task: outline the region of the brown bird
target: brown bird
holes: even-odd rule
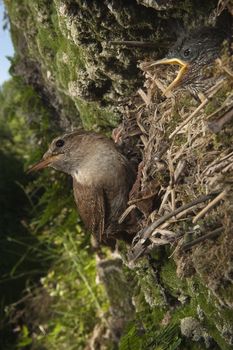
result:
[[[53,140],[48,150],[44,155],[41,161],[31,167],[28,172],[39,170],[46,167],[51,167],[55,169],[66,173],[72,176],[75,201],[77,205],[80,216],[83,221],[86,228],[96,237],[97,241],[112,245],[113,241],[119,238],[130,242],[129,236],[122,226],[118,225],[118,219],[127,207],[128,196],[135,179],[135,175],[130,163],[120,152],[112,140],[100,134],[81,130],[77,131],[65,134]]]

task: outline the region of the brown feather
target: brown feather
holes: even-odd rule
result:
[[[127,232],[124,231],[123,226],[119,227],[118,220],[120,216],[126,208],[128,199],[129,192],[135,179],[135,175],[128,160],[122,155],[113,141],[102,135],[92,132],[78,130],[74,132],[65,134],[57,138],[52,141],[48,150],[44,155],[40,163],[30,169],[38,170],[45,166],[51,166],[57,170],[65,172],[73,177],[73,185],[74,195],[80,216],[86,227],[96,238],[98,242],[102,241],[108,244],[118,238],[127,239]]]
[[[89,186],[83,185],[79,183],[73,177],[73,188],[75,201],[78,209],[79,214],[83,221],[86,228],[93,234],[94,234],[97,240],[100,241],[102,240],[104,234],[106,209],[105,206],[104,193],[103,189],[99,188],[99,189],[93,186]]]

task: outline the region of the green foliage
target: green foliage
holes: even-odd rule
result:
[[[0,160],[1,169],[0,178],[1,195],[0,199],[1,211],[1,262],[2,279],[0,283],[5,283],[3,291],[8,297],[0,296],[8,317],[18,330],[18,348],[25,348],[29,346],[33,349],[45,348],[52,349],[83,349],[89,334],[108,308],[105,295],[101,286],[96,283],[95,260],[89,245],[89,235],[84,233],[80,224],[73,200],[71,182],[69,178],[52,170],[47,170],[37,175],[29,176],[24,173],[23,168],[38,160],[52,136],[51,128],[52,120],[50,113],[33,89],[27,86],[17,79],[5,83],[0,93],[0,122],[2,137]],[[42,300],[47,300],[48,307],[43,308],[41,304]],[[42,145],[36,146],[36,140],[42,140]],[[6,323],[2,329],[6,334]],[[33,306],[33,312],[29,312]]]
[[[122,350],[135,350],[133,349],[142,350],[144,349],[149,350],[174,350],[178,349],[181,343],[181,339],[179,336],[179,326],[176,324],[170,324],[167,326],[165,326],[158,330],[156,330],[154,325],[150,327],[143,333],[138,330],[135,323],[129,328],[127,333],[121,338],[119,349]]]
[[[126,334],[122,336],[119,347],[120,350],[127,350],[138,349],[138,350],[142,349],[143,343],[143,338],[141,337],[140,336],[135,323],[133,323]]]
[[[32,337],[31,339],[29,331],[27,327],[27,326],[24,325],[22,328],[19,341],[18,344],[18,348],[21,348],[26,347],[32,343]]]
[[[38,110],[38,117],[43,117],[47,121],[47,115],[42,112],[43,108],[39,102],[39,98],[33,93],[32,89],[28,88],[18,80],[12,80],[4,84],[0,91],[0,121],[1,139],[0,162],[0,190],[1,194],[0,199],[0,237],[1,241],[0,250],[0,273],[1,277],[0,282],[1,322],[0,329],[1,345],[6,349],[10,348],[14,342],[15,336],[10,334],[10,325],[7,323],[12,319],[9,312],[11,304],[19,301],[23,296],[23,292],[26,286],[32,284],[46,272],[48,265],[52,258],[45,260],[41,258],[39,251],[43,251],[45,247],[41,241],[28,230],[28,222],[31,205],[24,189],[28,182],[28,178],[24,171],[24,164],[28,159],[32,149],[30,142],[32,135],[32,131],[28,128],[30,116],[32,112],[31,105],[33,104]]]

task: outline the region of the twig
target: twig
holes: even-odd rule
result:
[[[232,78],[233,78],[233,72],[227,67],[222,67],[223,70]]]
[[[173,198],[173,194],[175,197],[174,189],[169,185],[166,190],[165,195],[164,193],[163,199],[158,211],[158,214],[161,214],[163,208],[166,202],[169,195],[171,194],[171,197],[173,201],[174,204],[175,202],[175,198]],[[186,161],[184,160],[180,161],[179,161],[177,166],[174,172],[174,184],[176,184],[185,167],[186,163]],[[175,207],[172,209],[175,210]]]
[[[233,72],[228,67],[224,66],[222,60],[218,58],[217,61],[217,62],[222,70],[226,72],[232,79],[233,77]]]
[[[202,175],[203,176],[206,172],[206,175],[210,174],[207,172],[211,170],[211,168],[212,168],[218,164],[224,162],[222,161],[229,159],[232,155],[233,157],[233,151],[229,153],[225,156],[219,159],[219,158],[216,160],[215,160],[212,162],[203,170]]]
[[[172,210],[175,210],[176,206],[176,195],[174,186],[171,190],[171,204]]]
[[[174,181],[175,185],[177,183],[180,176],[185,168],[187,163],[186,160],[183,160],[179,161],[174,173]]]
[[[161,225],[161,228],[164,229],[167,227],[168,227],[172,224],[174,224],[174,223],[179,221],[183,221],[185,220],[184,216],[188,214],[188,213],[194,208],[190,207],[180,213],[176,215],[176,220],[172,219],[174,220],[169,220]]]
[[[209,203],[208,204],[208,205],[199,212],[194,218],[192,222],[195,223],[201,218],[210,210],[220,201],[223,200],[226,194],[226,192],[225,190],[222,192]]]
[[[175,183],[174,178],[174,174],[175,172],[172,158],[171,151],[172,150],[168,150],[167,153],[168,164],[170,175],[170,181],[171,195],[171,207],[173,211],[175,210],[176,206],[175,196],[175,192],[174,183]]]
[[[137,124],[142,133],[141,137],[145,134],[147,134],[147,132],[144,127],[140,120],[140,115],[139,114],[141,113],[138,113],[137,116],[136,121],[137,119]]]
[[[218,237],[224,230],[224,229],[225,228],[221,227],[216,229],[215,230],[204,235],[198,238],[193,240],[193,241],[183,244],[180,248],[180,250],[186,251],[190,249],[195,245],[207,239]]]
[[[213,97],[218,91],[222,86],[224,81],[223,79],[216,84],[216,89],[211,93],[209,95],[196,109],[192,112],[190,116],[179,125],[178,126],[169,136],[169,139],[173,138],[178,132],[179,131],[191,120],[195,117],[198,112],[209,102],[209,99]]]
[[[165,193],[163,197],[163,199],[159,208],[158,213],[159,214],[161,214],[163,208],[167,200],[167,199],[171,192],[171,188],[172,187],[168,186]]]
[[[220,193],[218,192],[214,192],[207,195],[204,195],[198,198],[193,201],[182,206],[178,208],[172,212],[165,215],[161,218],[157,220],[157,221],[153,223],[146,229],[144,233],[143,238],[147,239],[154,230],[163,223],[167,221],[169,219],[186,210],[191,207],[195,206],[212,198],[215,195]]]
[[[227,107],[229,111],[232,108],[233,104],[233,94],[231,95],[229,95],[217,110],[216,108],[212,113],[207,116],[207,119],[210,120],[215,116],[221,114],[219,113],[227,109]]]
[[[233,162],[231,162],[231,163],[222,168],[221,173],[222,171],[222,174],[227,172],[227,171],[231,170],[231,169],[233,166]]]
[[[162,224],[174,216],[175,216],[183,211],[187,210],[187,209],[195,206],[210,199],[215,195],[219,194],[219,192],[214,192],[207,195],[205,195],[201,196],[193,201],[182,206],[178,208],[172,212],[165,215],[151,224],[150,226],[140,231],[137,236],[141,237],[139,240],[132,249],[131,253],[129,253],[129,259],[134,262],[137,258],[141,256],[146,249],[146,245],[145,244],[147,240],[148,239],[149,239],[154,230]]]
[[[169,194],[171,197],[171,209],[174,210],[175,210],[175,191],[174,186],[175,182],[174,177],[175,172],[172,159],[171,156],[171,151],[169,150],[168,149],[167,154],[168,163],[170,174],[170,180],[169,185],[166,190],[165,194],[164,194],[162,202],[159,209],[158,214],[161,214],[162,210],[164,206],[167,201]]]
[[[162,235],[175,236],[177,236],[176,233],[170,230],[162,229],[158,229],[157,227],[156,232],[157,233],[158,233]]]
[[[219,119],[215,121],[208,122],[207,125],[210,131],[214,132],[212,133],[217,133],[221,131],[224,125],[229,122],[233,119],[233,108],[227,112]]]
[[[149,42],[135,41],[110,41],[110,45],[121,45],[129,47],[134,47],[149,48],[153,48],[157,47],[158,44],[156,42],[152,42],[148,41]]]
[[[132,205],[145,200],[152,198],[159,193],[157,192],[159,191],[152,193],[148,195],[146,195],[140,198],[136,198],[128,201],[128,205]]]
[[[151,100],[150,96],[148,96],[141,88],[137,91],[140,96],[147,106],[149,105]]]
[[[119,225],[120,224],[123,223],[123,222],[128,215],[129,215],[132,210],[136,208],[136,205],[134,204],[132,205],[130,205],[123,213],[118,220]]]

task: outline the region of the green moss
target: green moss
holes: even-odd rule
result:
[[[203,326],[208,330],[208,332],[219,345],[221,349],[227,350],[231,348],[231,347],[224,339],[222,332],[225,328],[225,331],[232,332],[233,316],[232,312],[228,309],[222,306],[220,306],[218,301],[203,284],[201,280],[196,277],[182,280],[177,277],[176,272],[176,267],[173,261],[168,261],[162,266],[160,275],[161,279],[161,283],[165,286],[166,290],[174,296],[182,301],[183,298],[185,304],[181,304],[174,309],[171,315],[173,322],[177,322],[181,319],[188,316],[192,316],[196,318],[200,317],[198,310],[199,309],[203,311],[202,322]],[[232,296],[232,289],[229,285],[229,288],[222,288],[222,292],[226,298]]]
[[[106,131],[117,125],[117,121],[118,123],[119,121],[118,117],[115,114],[110,111],[106,109],[101,109],[99,108],[97,103],[91,102],[88,103],[80,99],[79,98],[77,103],[76,101],[76,105],[80,112],[80,116],[82,120],[84,128],[87,129],[93,129],[98,131],[99,127],[103,130],[105,129]]]
[[[42,1],[37,2],[24,0],[19,7],[14,1],[13,3],[6,1],[10,15],[14,19],[14,23],[25,28],[25,33],[28,46],[29,56],[34,60],[38,61],[41,67],[43,78],[48,86],[52,85],[60,95],[60,99],[67,105],[64,99],[69,99],[75,104],[77,109],[80,113],[84,128],[88,129],[107,130],[116,125],[118,119],[114,113],[100,108],[97,103],[87,102],[73,95],[69,90],[71,82],[78,82],[80,78],[80,73],[85,72],[85,60],[87,60],[87,53],[79,46],[75,45],[73,40],[62,22],[61,16],[58,16],[57,7],[52,3],[48,6]],[[12,29],[15,45],[19,46],[21,38],[13,25]],[[84,85],[86,80],[82,78]]]
[[[142,293],[143,293],[145,300],[150,306],[152,308],[158,306],[162,309],[166,308],[167,303],[166,296],[164,292],[164,289],[159,283],[155,272],[148,262],[147,259],[142,259],[137,263],[136,272],[138,278],[138,282]]]
[[[233,304],[233,285],[229,282],[228,286],[227,284],[223,286],[218,288],[218,295],[221,300],[228,306],[231,308],[232,308]],[[232,316],[232,322],[233,320],[233,314]]]
[[[60,45],[57,51],[56,58],[56,70],[57,78],[60,82],[63,88],[67,90],[68,88],[68,83],[77,79],[79,69],[84,69],[84,67],[81,49],[76,46],[70,42],[64,39],[60,41]]]
[[[219,345],[221,349],[225,350],[229,350],[232,348],[224,339],[223,335],[220,330],[227,329],[232,332],[233,314],[219,305],[216,299],[210,292],[201,282],[199,279],[195,278],[196,279],[189,280],[188,287],[189,285],[189,291],[191,298],[191,304],[195,309],[199,306],[203,310],[204,316],[203,325],[207,328],[209,333],[213,338]]]
[[[186,292],[187,290],[187,284],[185,280],[183,280],[177,276],[176,271],[176,266],[173,260],[171,259],[165,262],[161,269],[160,275],[162,282],[162,283],[172,294],[173,295],[177,297],[178,296],[182,293],[182,294]]]

